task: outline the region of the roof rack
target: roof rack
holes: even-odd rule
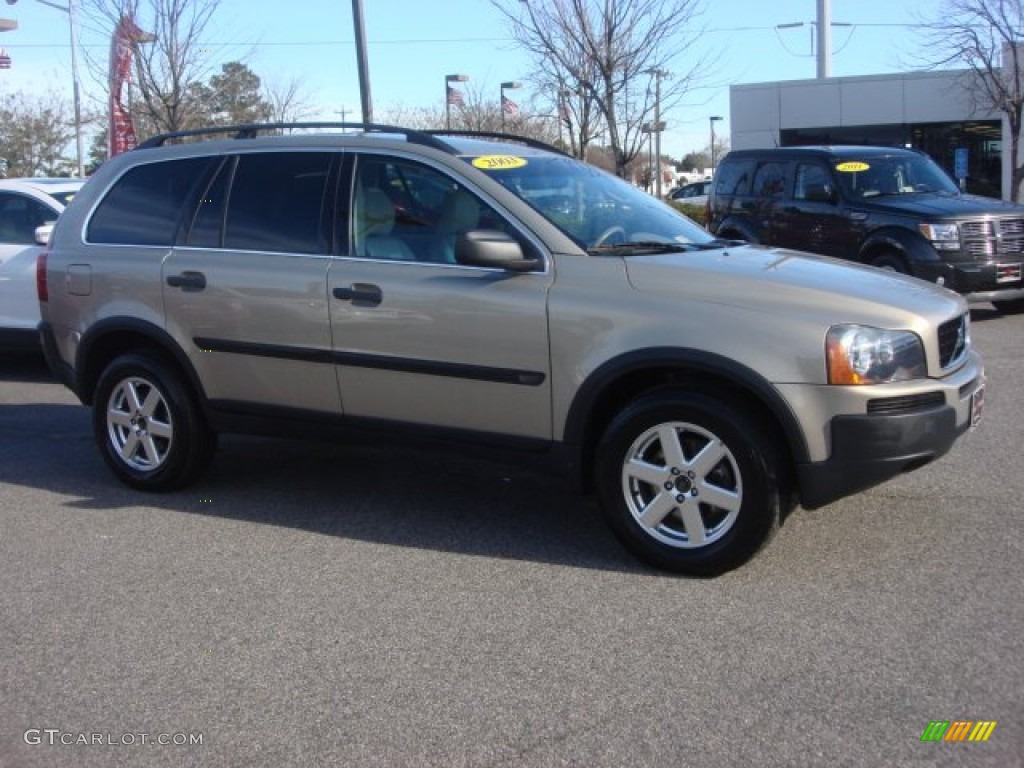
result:
[[[422,132],[432,136],[452,136],[487,139],[498,139],[506,141],[520,143],[527,146],[552,152],[570,157],[566,152],[554,146],[539,140],[515,134],[508,134],[503,132],[449,129],[430,129]]]
[[[357,129],[370,133],[388,133],[402,135],[411,143],[425,145],[450,154],[456,154],[456,150],[449,144],[437,138],[429,132],[382,124],[346,122],[281,122],[277,123],[262,123],[221,126],[175,131],[154,136],[137,145],[137,149],[162,147],[168,140],[213,134],[234,134],[234,139],[251,139],[264,132],[277,130],[323,128]]]

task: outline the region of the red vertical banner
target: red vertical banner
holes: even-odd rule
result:
[[[142,31],[135,23],[132,17],[126,15],[121,17],[113,33],[110,52],[109,75],[109,113],[108,136],[108,158],[136,147],[137,141],[131,116],[124,104],[122,96],[122,87],[131,81],[131,67],[135,44],[151,37]]]

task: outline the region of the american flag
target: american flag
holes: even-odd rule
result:
[[[5,49],[0,49],[0,69],[10,69],[12,64],[12,60],[10,56]]]
[[[517,104],[510,99],[502,95],[502,102],[501,104],[503,112],[508,115],[514,117],[519,115],[519,108]]]
[[[462,107],[464,104],[463,96],[462,92],[457,89],[447,85],[447,104]]]

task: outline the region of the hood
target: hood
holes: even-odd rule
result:
[[[930,218],[954,218],[992,216],[1016,216],[1024,218],[1024,206],[1002,200],[974,195],[948,195],[936,193],[917,193],[885,196],[858,202],[855,207],[892,213],[903,213],[917,217]]]
[[[739,309],[772,313],[793,310],[819,317],[824,323],[851,322],[897,327],[906,321],[908,312],[937,323],[967,310],[966,300],[953,292],[916,278],[829,258],[791,250],[744,244],[713,250],[626,257],[625,262],[630,283],[636,290],[732,306]]]

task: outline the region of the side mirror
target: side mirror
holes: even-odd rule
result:
[[[831,203],[835,202],[835,195],[831,186],[827,184],[809,184],[805,189],[805,199],[814,202],[824,202]]]
[[[36,244],[43,246],[48,245],[54,226],[54,222],[48,222],[34,229],[34,235]]]
[[[519,243],[504,232],[484,229],[471,231],[458,235],[455,242],[455,260],[460,265],[494,268],[517,272],[526,272],[538,269],[542,265],[539,259],[526,257]]]

